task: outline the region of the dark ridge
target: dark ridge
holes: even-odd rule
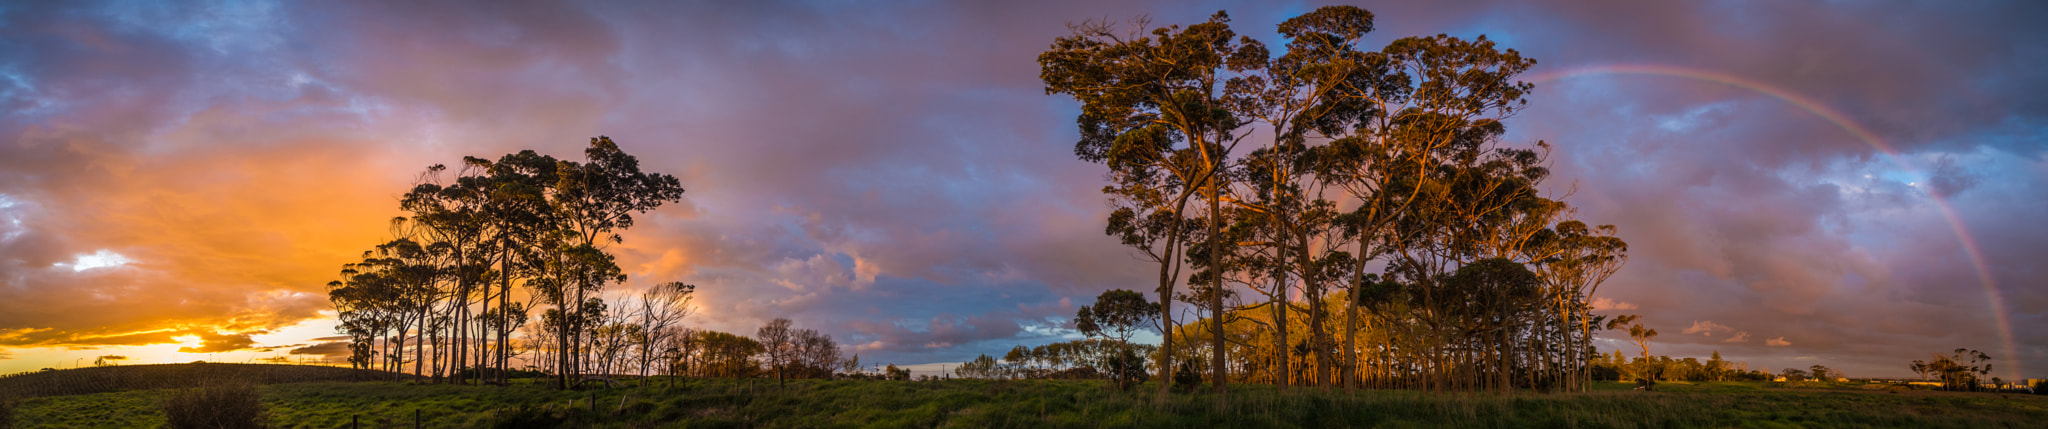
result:
[[[192,387],[207,381],[236,380],[257,384],[269,384],[326,381],[372,381],[409,379],[411,375],[381,371],[308,365],[219,363],[190,363],[182,364],[129,365],[41,371],[0,376],[0,391],[23,397],[62,396],[120,391]]]

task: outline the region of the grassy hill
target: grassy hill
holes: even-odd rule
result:
[[[1357,427],[1873,427],[2039,428],[2048,422],[2048,396],[1871,390],[1852,388],[1788,389],[1772,383],[1665,383],[1658,392],[1631,392],[1620,383],[1602,383],[1594,393],[1549,395],[1439,394],[1409,391],[1363,391],[1355,396],[1299,390],[1283,394],[1265,386],[1239,386],[1225,405],[1209,394],[1179,395],[1160,405],[1148,390],[1118,393],[1099,381],[792,381],[786,389],[776,389],[773,380],[708,379],[679,381],[671,388],[658,381],[646,386],[563,393],[525,382],[508,387],[431,385],[406,382],[313,382],[264,385],[260,390],[274,428],[346,428],[353,419],[365,427],[411,427],[416,414],[424,427]],[[16,418],[25,427],[156,427],[165,421],[156,405],[165,392],[140,390],[30,399],[22,403]]]
[[[191,386],[205,380],[237,379],[258,384],[293,383],[302,382],[393,380],[408,376],[394,373],[346,368],[302,365],[213,363],[133,365],[83,368],[24,373],[0,377],[0,392],[23,397],[73,395],[134,390],[177,388]]]

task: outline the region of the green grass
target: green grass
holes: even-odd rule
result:
[[[345,428],[354,416],[366,427],[410,427],[417,409],[425,427],[486,427],[516,417],[566,420],[573,427],[1412,427],[2043,427],[2048,420],[2048,396],[1981,394],[1917,391],[1894,393],[1848,386],[1790,389],[1774,383],[1663,383],[1656,392],[1630,392],[1627,383],[1599,383],[1588,394],[1453,394],[1406,391],[1362,391],[1356,395],[1298,390],[1282,394],[1267,386],[1237,386],[1226,404],[1207,394],[1177,395],[1158,405],[1149,389],[1119,393],[1096,381],[981,381],[912,382],[799,380],[780,390],[772,380],[680,380],[673,389],[659,385],[596,390],[597,412],[589,410],[593,391],[563,392],[523,383],[511,387],[434,385],[399,382],[316,382],[267,385],[261,389],[273,426],[285,428]],[[164,421],[156,405],[164,390],[139,390],[25,400],[19,415],[25,427],[156,427]]]

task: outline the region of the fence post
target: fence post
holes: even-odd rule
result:
[[[421,429],[421,409],[417,408],[415,410],[415,429]]]

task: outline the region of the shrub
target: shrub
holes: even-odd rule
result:
[[[1173,376],[1174,389],[1183,393],[1193,392],[1204,380],[1192,361],[1183,361],[1177,364]]]
[[[169,428],[212,428],[231,429],[264,427],[264,412],[258,391],[254,384],[239,380],[207,382],[198,387],[171,391],[162,403]]]

